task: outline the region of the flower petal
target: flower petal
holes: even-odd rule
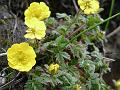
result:
[[[12,45],[11,48],[8,49],[7,54],[8,64],[10,67],[19,71],[23,71],[28,72],[31,68],[32,70],[32,68],[36,63],[36,59],[35,61],[36,55],[32,47],[31,46],[30,47],[28,43],[24,42],[23,43],[17,44]]]

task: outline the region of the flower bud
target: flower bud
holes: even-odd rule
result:
[[[60,66],[57,64],[52,64],[54,63],[50,64],[48,69],[49,73],[53,75],[57,73],[59,69]]]

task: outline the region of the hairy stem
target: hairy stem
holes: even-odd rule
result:
[[[87,29],[86,29],[74,37],[67,43],[65,45],[63,49],[64,51],[64,49],[68,44],[72,42],[76,39],[83,34],[87,32],[100,25],[108,21],[109,20],[114,19],[112,18],[116,18],[115,17],[120,15],[120,12],[108,18],[97,24],[92,26]]]

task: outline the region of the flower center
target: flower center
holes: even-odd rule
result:
[[[23,51],[19,50],[18,51],[18,55],[17,53],[18,56],[17,57],[19,61],[23,60],[24,59],[24,55]]]
[[[32,33],[35,33],[35,29],[31,29]]]
[[[36,31],[34,30],[36,29],[30,28],[26,31],[29,33],[35,34]]]
[[[85,9],[87,9],[91,8],[91,6],[90,1],[86,1]]]

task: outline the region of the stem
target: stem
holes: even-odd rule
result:
[[[2,56],[6,56],[8,54],[6,53],[2,53],[1,52],[0,57]]]
[[[80,27],[68,35],[67,36],[68,40],[69,39],[74,35],[80,31],[82,29],[84,29],[82,28],[86,25],[81,25]]]
[[[69,42],[65,44],[64,48],[61,50],[65,50],[64,49],[68,44],[72,42],[76,39],[81,35],[87,32],[88,31],[89,31],[94,28],[108,21],[109,20],[114,19],[112,18],[116,18],[115,17],[120,15],[120,12],[108,18],[97,24],[92,26],[87,29],[86,29],[77,35],[72,38]]]
[[[0,90],[4,88],[4,87],[8,87],[11,83],[13,83],[20,74],[20,71],[12,80],[5,84],[0,86]]]
[[[114,32],[112,32],[105,37],[108,38],[109,38],[113,36],[119,32],[120,30],[120,26],[119,26],[114,30],[112,31]]]
[[[86,29],[71,39],[70,42],[72,42],[73,41],[81,35],[87,32],[88,31],[89,31],[94,28],[108,21],[109,20],[113,19],[114,18],[119,15],[120,15],[120,12],[110,17],[99,23],[90,27],[87,29]]]
[[[78,13],[79,9],[78,8],[75,0],[72,0],[74,7],[76,12]]]
[[[112,0],[110,11],[109,13],[109,17],[111,17],[114,5],[115,1],[116,0]],[[105,27],[105,30],[106,32],[109,25],[110,20],[108,20]]]

